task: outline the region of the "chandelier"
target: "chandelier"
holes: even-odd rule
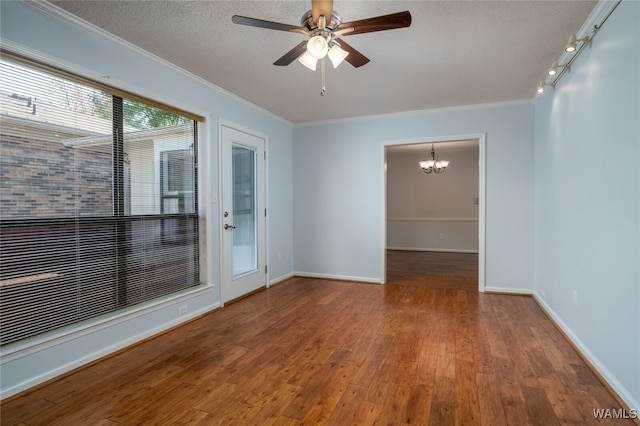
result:
[[[436,173],[443,173],[448,165],[449,165],[449,161],[443,160],[438,160],[434,148],[434,144],[432,144],[432,148],[430,154],[430,159],[428,160],[418,162],[424,173],[429,174],[433,172]]]

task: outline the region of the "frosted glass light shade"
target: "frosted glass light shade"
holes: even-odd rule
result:
[[[309,54],[309,52],[305,52],[298,60],[301,64],[313,71],[315,71],[317,62],[318,59]]]
[[[337,45],[335,45],[330,48],[328,52],[328,56],[332,63],[334,68],[337,68],[348,55],[350,53],[345,51]]]
[[[427,174],[436,173],[436,174],[443,173],[449,165],[450,161],[446,160],[437,160],[436,154],[432,143],[432,148],[430,154],[431,159],[427,160],[419,161],[419,164],[423,171],[423,172]]]
[[[328,45],[326,40],[321,36],[315,36],[311,37],[307,43],[307,53],[314,57],[314,58],[319,59],[323,58],[327,55],[328,49]]]

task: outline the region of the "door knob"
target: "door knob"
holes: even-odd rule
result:
[[[236,228],[235,226],[227,224],[225,224],[224,227],[225,230],[232,230]]]

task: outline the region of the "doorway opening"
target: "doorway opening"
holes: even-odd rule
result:
[[[483,293],[485,285],[485,134],[452,137],[389,141],[382,143],[383,173],[383,210],[381,254],[381,282],[386,283],[390,279],[400,279],[406,283],[457,285],[465,288],[472,287]],[[437,154],[438,159],[451,161],[443,173],[424,173],[418,162],[429,159],[432,148]]]

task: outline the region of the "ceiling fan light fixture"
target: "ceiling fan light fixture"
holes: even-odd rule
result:
[[[328,56],[331,61],[333,65],[334,69],[338,67],[348,55],[349,53],[336,44],[335,44],[328,50]]]
[[[307,43],[307,53],[316,59],[320,59],[324,58],[327,54],[328,50],[328,46],[327,42],[323,36],[317,36],[311,37]]]
[[[311,70],[314,71],[316,70],[316,66],[318,59],[313,56],[307,51],[301,56],[298,59],[299,62],[306,67]]]

